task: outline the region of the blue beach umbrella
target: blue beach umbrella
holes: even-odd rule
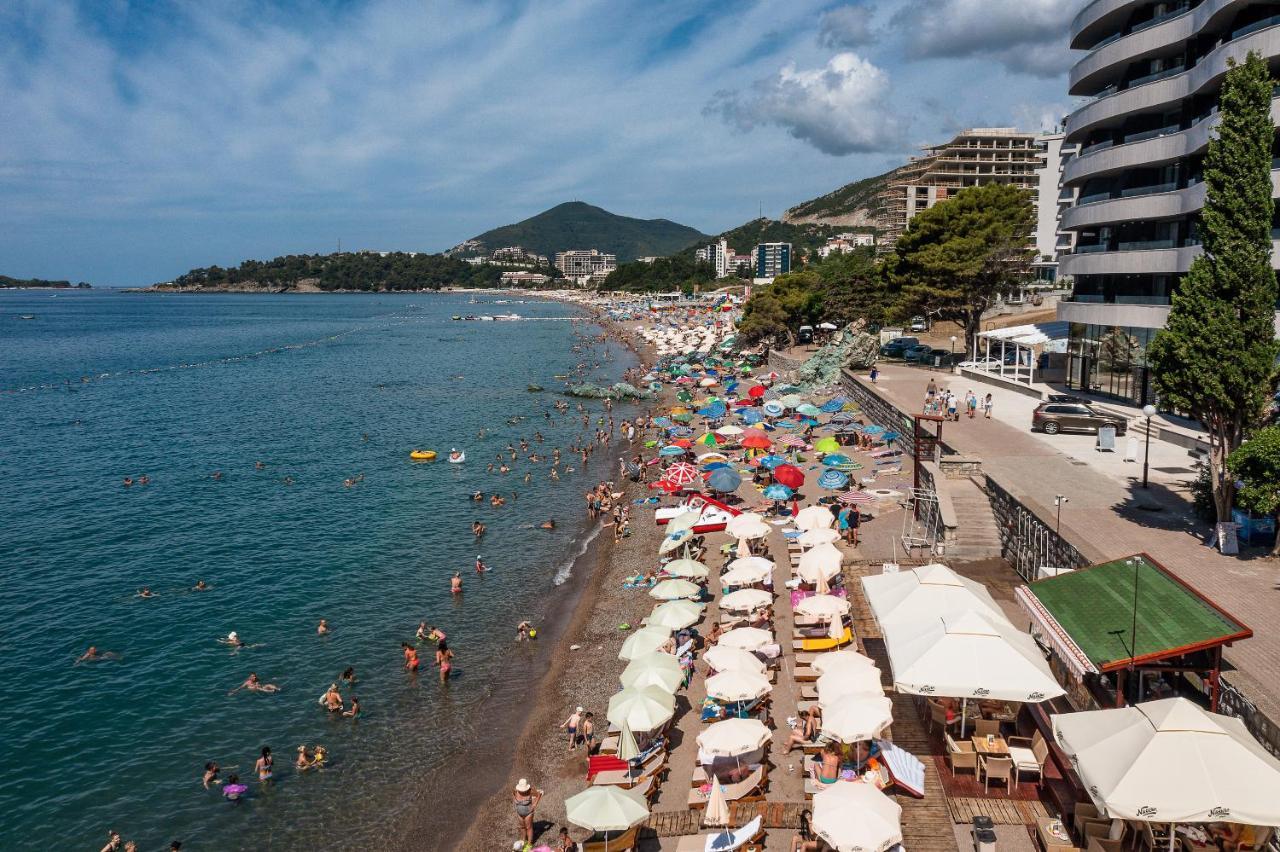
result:
[[[852,460],[848,457],[838,453],[826,455],[822,461],[823,465],[833,468],[837,468],[842,465],[849,464]]]
[[[839,396],[821,405],[820,410],[826,413],[836,413],[842,410],[845,400]]]
[[[843,489],[849,484],[849,476],[837,470],[829,469],[823,472],[818,478],[817,482],[820,487],[831,490]]]
[[[763,405],[763,409],[766,415],[776,417],[781,416],[785,410],[784,406],[776,400],[770,400]]]
[[[662,428],[669,428],[674,425],[674,422],[665,416],[660,416],[653,419],[653,424]]]
[[[660,448],[659,453],[660,456],[673,457],[682,455],[687,451],[683,448],[671,445]]]
[[[886,431],[884,427],[877,425],[869,425],[862,427],[861,431],[867,435],[880,435]]]
[[[715,469],[708,478],[707,483],[712,490],[723,493],[733,492],[741,485],[742,477],[734,470],[728,466]]]
[[[768,499],[778,501],[784,501],[791,498],[793,493],[792,489],[780,484],[773,484],[764,489],[763,496]]]
[[[726,462],[720,461],[714,461],[702,465],[702,469],[708,471],[713,471],[721,469],[730,469],[732,466]]]
[[[693,428],[686,426],[676,426],[670,429],[670,434],[677,438],[692,438],[695,433]]]
[[[762,413],[757,408],[745,408],[741,414],[743,422],[749,425],[756,425],[763,421],[764,417]]]
[[[796,412],[809,418],[816,417],[821,413],[819,408],[809,403],[804,403],[796,407]]]
[[[773,454],[761,457],[758,461],[758,465],[770,470],[780,465],[788,463],[787,459]]]

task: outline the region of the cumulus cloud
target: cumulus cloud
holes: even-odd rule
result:
[[[872,5],[865,3],[855,3],[850,5],[839,7],[824,14],[819,24],[818,43],[824,47],[839,50],[864,46],[876,40],[870,24],[876,8]]]
[[[885,150],[896,146],[901,138],[902,124],[887,103],[890,85],[888,75],[881,69],[850,51],[836,54],[823,68],[801,69],[791,62],[772,76],[758,81],[746,92],[724,90],[717,92],[703,112],[716,115],[745,132],[760,126],[778,126],[825,153],[836,156]]]
[[[920,0],[909,0],[892,18],[892,26],[903,34],[909,53],[918,58],[959,58],[976,57],[997,61],[1011,71],[1043,77],[1060,75],[1071,65],[1072,57],[1067,45],[1070,22],[1085,0]]]

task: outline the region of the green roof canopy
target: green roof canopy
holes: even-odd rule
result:
[[[1144,553],[1037,581],[1018,591],[1020,599],[1055,647],[1067,653],[1082,670],[1110,671],[1126,667],[1130,661],[1130,646],[1136,644],[1133,661],[1140,664],[1175,657],[1223,645],[1252,636],[1251,630]],[[1135,627],[1135,580],[1136,584],[1136,632]]]

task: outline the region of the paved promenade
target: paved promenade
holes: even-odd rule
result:
[[[1035,402],[1010,391],[996,391],[995,418],[944,424],[943,439],[960,453],[981,457],[983,470],[1046,520],[1055,519],[1054,498],[1058,493],[1069,498],[1061,513],[1061,535],[1094,563],[1146,551],[1254,630],[1254,637],[1226,650],[1225,659],[1240,670],[1228,677],[1275,722],[1280,718],[1280,563],[1270,559],[1224,556],[1202,544],[1206,528],[1192,517],[1185,484],[1193,462],[1183,449],[1152,440],[1152,473],[1150,489],[1140,488],[1141,463],[1123,463],[1123,439],[1118,439],[1119,453],[1100,454],[1093,450],[1093,436],[1047,436],[1029,431],[1030,411]],[[891,364],[883,365],[875,391],[907,412],[920,411],[930,377],[962,396],[971,388],[981,396],[993,389],[960,376]],[[1145,505],[1157,504],[1162,511],[1139,509],[1139,497]],[[855,379],[870,387],[865,373]]]

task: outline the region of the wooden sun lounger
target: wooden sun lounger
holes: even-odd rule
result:
[[[580,852],[631,852],[636,849],[640,826],[637,825],[622,833],[611,838],[607,841],[603,840],[588,840],[579,844]]]
[[[651,756],[641,767],[622,770],[610,770],[597,773],[592,780],[592,786],[618,786],[626,788],[635,787],[646,779],[650,779],[656,776],[666,768],[667,756],[664,751]]]
[[[742,801],[756,801],[764,798],[763,789],[766,778],[766,773],[763,765],[758,765],[747,778],[733,784],[721,785],[727,802]],[[688,796],[688,806],[693,809],[701,809],[706,807],[709,797],[709,791],[704,793],[701,789],[691,789]]]
[[[724,831],[710,834],[686,835],[679,838],[675,852],[734,852],[739,849],[750,850],[763,849],[762,841],[764,837],[762,816],[757,816],[736,831]]]
[[[798,664],[793,671],[793,677],[796,682],[804,683],[816,681],[820,675],[812,666]]]

